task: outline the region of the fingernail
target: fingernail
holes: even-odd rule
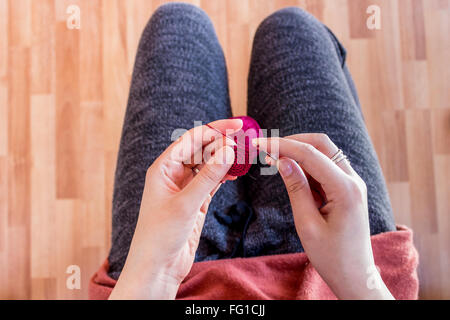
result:
[[[289,160],[285,159],[282,159],[278,161],[278,168],[282,176],[287,177],[291,175],[293,170],[292,167],[291,163]]]

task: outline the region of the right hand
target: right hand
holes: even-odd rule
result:
[[[266,157],[268,164],[277,165],[288,192],[292,208],[296,229],[309,260],[339,299],[393,299],[375,267],[370,238],[366,185],[346,159],[336,164],[329,159],[339,150],[325,134],[298,134],[283,138],[256,138],[252,142],[262,150],[279,156],[278,162]],[[323,203],[317,201],[319,194],[323,199]],[[372,285],[367,285],[371,281]]]

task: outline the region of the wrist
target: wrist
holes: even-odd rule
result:
[[[177,293],[181,282],[177,279],[165,273],[159,269],[150,269],[143,271],[134,270],[125,266],[109,299],[157,300],[171,300],[175,299]]]
[[[360,287],[346,288],[337,292],[336,295],[339,299],[344,300],[394,300],[394,298],[389,290],[383,282],[379,288],[372,288],[370,289],[363,286]]]
[[[382,279],[377,267],[373,264],[368,267],[362,272],[354,272],[351,274],[344,275],[335,283],[330,287],[339,299],[348,300],[389,300],[394,298]]]

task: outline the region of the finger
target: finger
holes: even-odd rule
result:
[[[207,162],[215,153],[215,152],[219,150],[226,145],[232,147],[236,146],[236,142],[234,140],[223,137],[222,141],[219,139],[213,142],[206,146],[203,150],[203,158],[204,162]],[[235,180],[238,178],[235,176],[231,176],[227,174],[223,179],[222,182]],[[196,167],[200,169],[203,168],[204,164],[203,164]]]
[[[205,215],[206,215],[209,207],[209,205],[212,199],[212,196],[210,195],[209,194],[206,198],[206,199],[202,204],[200,208],[200,212],[204,214]]]
[[[163,158],[169,156],[171,160],[187,163],[192,163],[192,158],[195,154],[198,156],[193,158],[193,164],[198,164],[202,163],[201,153],[197,153],[205,146],[215,140],[221,140],[224,135],[230,135],[238,131],[242,128],[243,123],[241,119],[226,119],[212,122],[207,125],[199,126],[191,129],[184,134],[170,146],[166,150],[163,154]]]
[[[312,193],[306,176],[298,164],[294,160],[287,158],[281,158],[278,162],[278,169],[287,189],[297,227],[300,229],[304,226],[308,226],[312,224],[321,225],[324,221],[317,207]]]
[[[195,175],[197,175],[200,170],[206,165],[204,164],[200,165],[199,165],[191,169],[192,173],[189,177],[188,175],[186,179],[181,189],[182,189],[191,182]],[[232,176],[228,174],[222,179],[221,184],[227,183],[225,182],[229,181],[233,181],[237,179],[239,177],[235,176]],[[213,196],[215,192],[214,192],[210,195]]]
[[[196,151],[191,157],[190,161],[184,162],[184,165],[189,168],[194,168],[194,167],[198,168],[208,161],[215,152],[226,145],[233,147],[237,144],[234,141],[223,136],[218,138],[214,138],[214,140],[208,144],[204,145],[203,149],[201,148]],[[201,160],[200,165],[197,161]]]
[[[307,179],[314,199],[316,204],[316,207],[319,208],[323,206],[326,199],[326,196],[320,184],[315,180],[311,178],[311,176],[306,173],[305,174],[305,175]],[[266,156],[265,160],[267,164],[268,164],[272,166],[278,166],[278,162],[274,160],[268,156]]]
[[[207,145],[202,149],[201,148],[199,152],[203,152],[202,153],[203,162],[208,162],[211,157],[219,150],[226,145],[227,145],[233,148],[237,144],[234,141],[225,137],[223,137],[218,139]]]
[[[222,136],[222,140],[218,139],[212,142],[199,151],[197,152],[202,152],[203,163],[198,165],[193,165],[191,166],[192,170],[195,170],[194,175],[198,173],[205,165],[205,164],[215,153],[215,152],[219,150],[226,145],[231,146],[229,147],[234,147],[237,143],[232,140]],[[231,181],[235,180],[238,178],[234,176],[227,175],[223,178],[222,182]],[[185,165],[188,166],[189,168],[189,165]]]
[[[323,153],[330,159],[340,150],[326,134],[316,133],[305,133],[303,134],[298,134],[285,137],[285,138],[294,140],[310,144]],[[356,173],[348,161],[344,160],[336,164],[339,167],[348,174],[352,175]]]
[[[220,182],[214,190],[210,193],[211,197],[215,197],[214,196],[216,193],[220,188],[223,184],[223,182]]]
[[[197,217],[194,227],[193,234],[190,241],[195,241],[190,246],[196,249],[198,247],[198,243],[200,239],[201,234],[208,209],[212,199],[215,194],[220,188],[222,185],[222,183],[219,183],[206,199],[202,205],[200,209],[200,213]]]
[[[210,194],[224,178],[234,161],[234,149],[228,146],[225,146],[216,152],[200,171],[192,180],[181,192],[185,197],[200,207]]]
[[[331,161],[331,159],[326,156],[311,145],[290,139],[282,138],[257,138],[251,142],[255,144],[262,150],[274,154],[279,154],[280,157],[285,157],[290,158],[298,162],[301,168],[308,172],[317,182],[319,182],[326,193],[339,190],[343,187],[348,176]]]
[[[194,256],[199,244],[206,216],[206,214],[204,214],[200,213],[196,218],[192,234],[188,241],[189,241],[189,246],[192,251],[190,252],[192,256]]]
[[[219,190],[223,183],[222,182],[218,184],[209,195],[209,196],[206,197],[206,199],[203,203],[200,209],[200,212],[204,213],[206,216],[209,206],[210,202],[211,204],[212,199],[217,191]]]
[[[206,164],[200,164],[202,165],[198,165],[192,168],[188,168],[194,173],[191,176],[191,178],[188,177],[185,184],[184,183],[183,187],[189,183],[193,178],[196,174],[198,174],[205,165]],[[233,181],[237,179],[239,177],[235,176],[232,176],[228,174],[222,179],[221,184],[222,182],[222,184],[228,181]]]
[[[193,171],[193,174],[186,182],[183,186],[183,188],[190,183],[195,175],[204,167],[204,165],[200,165],[196,167],[192,170],[196,170],[197,171]],[[212,198],[224,183],[227,181],[227,175],[216,187],[210,194]],[[231,180],[230,178],[229,180]]]

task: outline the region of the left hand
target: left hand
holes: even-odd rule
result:
[[[220,132],[205,126],[193,128],[167,148],[150,167],[147,172],[139,216],[136,228],[125,265],[110,299],[154,299],[175,298],[179,286],[191,269],[210,201],[224,180],[231,180],[227,173],[234,161],[233,141],[224,138],[221,133],[229,135],[241,129],[242,123],[241,119],[218,120],[209,124]],[[202,164],[197,165],[198,174],[194,173],[189,162],[194,158],[198,160],[199,153]],[[208,160],[204,158],[205,150],[211,154]]]

